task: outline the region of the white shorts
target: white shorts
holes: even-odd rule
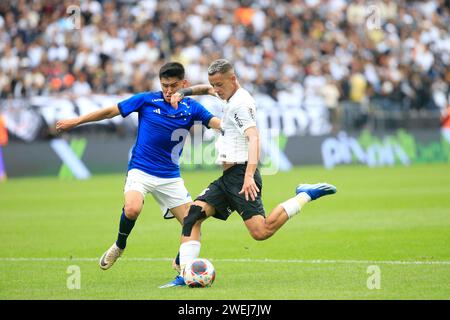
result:
[[[128,173],[124,189],[124,193],[132,190],[140,192],[143,195],[144,199],[147,193],[151,193],[159,205],[165,219],[174,218],[173,214],[168,210],[187,203],[192,202],[192,199],[184,184],[184,180],[181,178],[162,178],[150,175],[137,169],[131,169]]]

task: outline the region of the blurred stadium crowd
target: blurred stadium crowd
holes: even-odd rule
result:
[[[339,116],[343,102],[365,110],[370,103],[382,110],[444,110],[449,106],[450,60],[450,1],[438,0],[412,1],[394,1],[296,0],[284,1],[188,0],[170,1],[142,0],[103,1],[11,0],[0,3],[0,99],[62,94],[79,96],[94,93],[114,95],[160,89],[157,72],[162,64],[170,60],[180,61],[186,66],[187,78],[194,84],[207,81],[207,66],[214,59],[224,57],[233,62],[242,85],[260,96],[260,108],[271,108],[275,103],[280,108],[291,108],[301,104],[306,108],[312,108],[318,104],[324,104],[334,118]],[[75,6],[75,11],[67,12],[69,6]]]

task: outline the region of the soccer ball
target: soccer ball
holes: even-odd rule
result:
[[[210,261],[206,259],[202,258],[196,258],[187,264],[184,269],[182,275],[187,286],[192,288],[199,287],[208,287],[212,285],[215,279],[215,271],[214,267]]]

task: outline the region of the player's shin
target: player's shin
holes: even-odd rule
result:
[[[183,270],[187,263],[188,263],[192,260],[199,257],[200,252],[201,244],[199,240],[188,240],[190,241],[183,242],[180,246],[179,254],[180,258],[180,267],[181,271]]]
[[[180,249],[179,252],[181,274],[187,263],[189,263],[193,259],[198,258],[199,256],[201,244],[200,242],[201,226],[201,221],[207,217],[202,207],[194,204],[190,208],[187,216],[184,218],[182,232]]]
[[[117,239],[116,244],[120,249],[124,249],[126,246],[126,242],[129,235],[135,224],[136,220],[132,220],[128,218],[125,214],[124,209],[122,209],[122,213],[119,226],[118,238]]]
[[[284,209],[290,219],[291,218],[295,215],[300,212],[302,207],[312,199],[305,193],[301,193],[296,196],[280,204]]]

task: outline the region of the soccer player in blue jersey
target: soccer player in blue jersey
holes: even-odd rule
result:
[[[176,218],[181,224],[192,202],[191,197],[185,186],[180,174],[178,159],[182,150],[175,152],[191,127],[197,121],[210,128],[220,129],[221,120],[215,117],[198,102],[190,98],[183,99],[179,105],[174,107],[170,104],[171,96],[178,91],[186,87],[185,72],[183,65],[176,62],[170,62],[161,67],[159,74],[162,91],[139,93],[111,107],[105,108],[76,118],[57,121],[56,128],[58,132],[69,130],[82,124],[112,118],[119,115],[125,117],[134,112],[138,113],[139,119],[136,142],[132,150],[132,155],[128,165],[128,171],[124,191],[124,203],[120,220],[117,240],[103,255],[98,263],[103,270],[109,269],[122,254],[126,246],[127,239],[143,207],[145,195],[150,192],[162,209],[165,218]],[[175,140],[172,134],[179,129],[185,129],[180,131],[181,137],[177,132]]]

